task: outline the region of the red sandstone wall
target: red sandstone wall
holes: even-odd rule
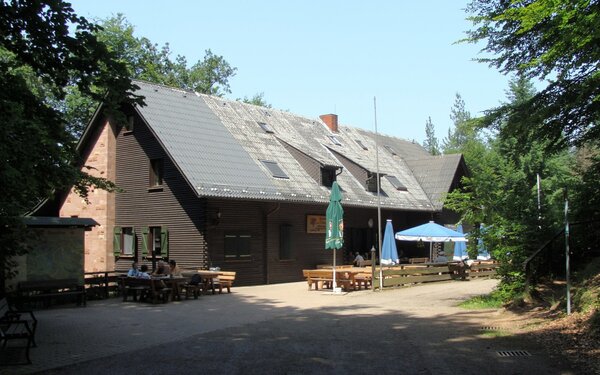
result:
[[[70,192],[60,210],[60,217],[70,217],[74,216],[92,218],[101,225],[96,226],[90,231],[85,231],[85,249],[84,266],[86,272],[114,270],[114,261],[112,245],[112,231],[115,224],[115,194],[99,189],[92,188],[89,193],[89,204],[74,191]],[[106,120],[102,120],[102,124],[92,138],[83,163],[92,168],[85,171],[93,176],[102,177],[114,181],[116,177],[116,147],[115,128]]]

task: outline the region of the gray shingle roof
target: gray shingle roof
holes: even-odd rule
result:
[[[453,157],[447,164],[430,161],[431,156],[420,146],[398,138],[383,136],[378,137],[379,147],[375,147],[375,133],[342,125],[335,134],[320,120],[306,118],[287,112],[137,81],[146,100],[147,107],[140,107],[139,111],[198,195],[248,199],[261,199],[277,201],[314,202],[328,203],[329,189],[316,182],[288,150],[290,146],[322,165],[340,167],[344,165],[337,154],[370,172],[377,171],[377,150],[379,155],[379,172],[397,177],[408,191],[399,191],[385,178],[381,178],[381,207],[386,208],[432,211],[441,209],[441,202],[431,201],[440,197],[440,189],[449,187],[457,167]],[[372,206],[377,204],[377,194],[365,190],[364,183],[344,168],[337,180],[343,190],[344,204],[359,206]],[[289,178],[276,178],[262,161],[274,161]],[[421,160],[428,172],[413,173]],[[389,143],[399,154],[394,156],[382,147]],[[266,123],[273,132],[266,132],[258,123]],[[342,145],[337,145],[330,139],[333,134]],[[436,167],[439,175],[431,175]],[[357,141],[368,147],[366,151]]]
[[[261,169],[250,157],[248,153],[236,140],[200,96],[192,92],[139,82],[135,82],[142,88],[137,93],[145,97],[146,106],[137,109],[148,124],[171,157],[192,186],[204,195],[222,195],[214,192],[227,188],[247,191],[249,195],[261,195],[261,191],[275,192],[275,187]]]

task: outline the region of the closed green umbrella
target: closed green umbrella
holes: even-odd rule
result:
[[[336,261],[336,249],[340,249],[343,245],[343,209],[341,204],[342,196],[338,185],[336,181],[334,181],[331,188],[330,201],[326,213],[326,228],[325,249],[333,249],[333,290],[336,291],[336,267],[335,269]]]

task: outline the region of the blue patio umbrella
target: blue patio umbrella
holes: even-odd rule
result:
[[[433,242],[468,242],[464,234],[450,229],[431,221],[427,223],[395,233],[395,237],[397,240],[412,241],[425,241],[430,242],[430,261],[432,254],[432,246]]]
[[[455,242],[454,245],[454,249],[453,260],[456,261],[460,261],[464,259],[468,259],[469,257],[467,251],[466,243],[464,242]],[[463,228],[461,223],[457,227],[457,232],[463,233]]]
[[[483,239],[481,236],[478,240],[477,248],[478,250],[477,260],[487,260],[491,259],[491,257],[485,245],[484,244]],[[482,236],[485,231],[485,229],[483,225],[481,225],[480,228],[480,232]]]
[[[392,221],[388,219],[386,223],[383,240],[382,247],[382,255],[380,263],[383,265],[388,265],[399,264],[399,259],[393,231]]]

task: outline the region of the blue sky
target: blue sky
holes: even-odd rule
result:
[[[480,46],[456,43],[470,27],[464,11],[467,1],[432,0],[428,1],[337,1],[234,1],[230,0],[212,1],[172,0],[168,1],[112,0],[92,1],[79,0],[71,2],[77,14],[88,18],[104,18],[122,12],[136,28],[136,36],[143,36],[160,45],[168,42],[174,55],[184,55],[191,64],[202,58],[206,48],[223,57],[239,71],[230,81],[232,93],[226,97],[233,99],[247,97],[263,92],[265,100],[274,107],[311,118],[328,113],[337,113],[341,124],[374,130],[374,114],[373,97],[377,102],[377,124],[379,132],[419,142],[424,140],[426,118],[431,116],[439,140],[445,137],[451,124],[449,114],[457,92],[461,94],[469,111],[475,116],[505,100],[508,78],[484,64],[471,61],[479,55]]]

